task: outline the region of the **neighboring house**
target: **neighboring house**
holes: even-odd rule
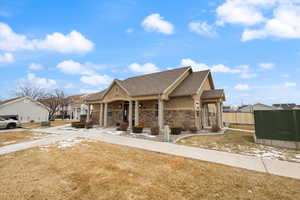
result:
[[[91,95],[86,99],[86,103],[93,106],[92,118],[94,122],[99,124],[105,127],[110,126],[114,126],[119,123],[128,122],[130,128],[134,125],[142,123],[147,127],[158,127],[162,129],[164,125],[181,126],[188,125],[200,129],[214,123],[222,127],[222,104],[225,98],[223,89],[215,89],[211,73],[209,70],[193,72],[191,67],[184,67],[171,70],[133,77],[125,80],[114,80],[108,88],[100,92]],[[210,122],[209,109],[212,105],[215,108],[214,121]]]
[[[47,107],[41,103],[29,97],[17,97],[19,98],[8,99],[10,100],[2,101],[0,104],[0,115],[18,115],[19,119],[22,123],[25,122],[35,121],[36,122],[47,121],[48,119],[49,112]]]
[[[266,105],[265,104],[257,103],[256,104],[250,105],[241,106],[238,111],[239,112],[254,112],[256,110],[272,110],[276,109],[275,107]]]
[[[80,116],[83,115],[87,115],[88,110],[88,106],[85,103],[85,99],[90,95],[84,94],[80,95],[76,95],[70,96],[68,98],[69,105],[68,110],[70,117],[70,119],[76,120],[80,120]]]
[[[287,104],[273,104],[273,108],[274,107],[281,110],[288,110],[299,109],[299,105],[298,107],[295,103],[289,103],[291,104],[285,103]]]
[[[223,112],[237,112],[237,107],[231,106],[223,106]]]

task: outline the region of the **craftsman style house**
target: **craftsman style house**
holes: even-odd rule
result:
[[[112,126],[124,122],[128,122],[131,129],[133,125],[142,123],[147,127],[158,127],[162,129],[164,125],[197,127],[199,130],[215,123],[215,124],[222,128],[222,103],[225,99],[224,90],[215,88],[210,70],[193,72],[191,67],[183,67],[170,70],[139,76],[129,78],[125,80],[114,80],[108,88],[100,92],[90,95],[86,100],[89,110],[92,104],[93,110],[90,117],[88,114],[88,119],[92,118],[95,123],[105,127]]]

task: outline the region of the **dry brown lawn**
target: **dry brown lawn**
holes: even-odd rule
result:
[[[281,160],[300,162],[300,150],[296,150],[285,148],[277,147],[273,147],[264,145],[256,144],[253,137],[254,133],[248,132],[244,132],[227,130],[224,134],[220,135],[197,136],[193,136],[181,139],[176,143],[178,144],[209,149],[248,155],[268,157]]]
[[[177,157],[121,146],[97,142],[87,142],[83,144],[63,149],[51,146],[47,151],[36,148],[0,156],[0,200],[14,199],[49,200],[58,199],[63,200],[90,199],[94,200],[103,199],[115,200],[136,199],[170,199],[179,200],[183,199],[208,200],[216,199],[225,200],[240,199],[275,200],[294,200],[300,197],[300,181],[226,166]]]
[[[33,140],[42,136],[47,135],[46,133],[40,133],[28,131],[11,131],[9,132],[1,132],[0,135],[0,147],[12,144],[14,144],[27,141]]]
[[[22,126],[24,128],[49,128],[49,126],[41,126],[41,124],[36,122],[29,122],[27,123],[23,123]],[[54,120],[56,121],[51,121],[51,125],[50,127],[60,126],[63,125],[68,124],[74,121],[75,120]]]
[[[229,128],[233,128],[247,130],[255,130],[255,126],[253,125],[241,125],[231,124],[230,123]]]

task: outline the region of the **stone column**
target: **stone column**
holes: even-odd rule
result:
[[[89,121],[90,119],[90,104],[88,104],[88,108],[86,121]]]
[[[164,104],[163,100],[160,100],[159,98],[158,103],[158,121],[159,129],[162,130],[163,130],[164,124]]]
[[[201,111],[202,117],[202,125],[204,129],[206,126],[206,113],[205,104],[202,104],[202,113]]]
[[[129,113],[128,111],[129,116],[128,114],[129,129],[132,130],[132,118],[133,120],[132,115],[133,113],[132,112],[133,108],[132,110],[133,105],[132,107],[132,102],[130,99],[129,104]]]
[[[222,127],[221,116],[221,104],[222,103],[218,102],[214,105],[216,105],[216,124],[221,128]]]
[[[104,127],[107,127],[107,119],[108,115],[107,117],[108,113],[108,103],[104,103]]]
[[[135,103],[135,125],[136,127],[139,123],[139,101],[136,100]]]
[[[221,102],[219,103],[220,109],[220,124],[221,126],[219,127],[223,128],[224,127],[223,124],[223,103]]]
[[[103,126],[103,103],[100,103],[100,107],[99,118],[99,125],[100,127]]]

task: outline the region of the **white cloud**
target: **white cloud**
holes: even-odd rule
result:
[[[61,33],[57,33],[49,34],[43,39],[31,39],[33,40],[28,39],[26,35],[18,34],[13,31],[8,25],[4,23],[0,23],[0,50],[7,51],[33,50],[40,50],[53,51],[61,53],[76,53],[83,54],[88,52],[92,50],[94,45],[92,42],[87,39],[80,33],[74,30],[69,33],[65,35]]]
[[[86,65],[78,62],[76,62],[72,60],[67,60],[59,63],[56,67],[62,71],[62,72],[67,74],[71,74],[76,75],[74,74],[87,75],[91,75],[96,73]]]
[[[14,63],[15,61],[14,56],[10,53],[5,53],[1,55],[0,53],[0,64],[7,64]]]
[[[193,60],[189,58],[185,59],[182,59],[181,61],[181,65],[184,66],[191,66],[193,69],[193,71],[201,71],[210,69],[213,72],[231,73],[234,74],[239,73],[242,71],[238,69],[231,69],[231,68],[226,66],[222,64],[220,64],[209,66],[208,65],[204,63],[200,63]]]
[[[294,87],[298,85],[294,82],[285,82],[284,85],[286,87]]]
[[[274,8],[273,14],[273,18],[270,19],[266,21],[265,25],[260,29],[248,29],[243,32],[242,38],[241,40],[245,42],[246,41],[257,39],[262,39],[268,37],[286,38],[291,39],[300,39],[300,24],[298,23],[300,20],[300,6],[292,5],[294,4],[291,4],[287,5],[281,5],[275,9]]]
[[[255,73],[250,72],[250,67],[247,65],[242,65],[238,67],[241,69],[240,73],[240,77],[243,79],[249,79],[254,78],[258,75]]]
[[[112,78],[106,75],[90,75],[88,76],[82,76],[80,79],[80,81],[86,84],[94,86],[105,85],[109,85],[113,80]]]
[[[174,33],[174,29],[173,25],[169,22],[163,19],[164,18],[160,16],[160,14],[155,13],[148,16],[143,20],[142,25],[146,31],[153,32],[159,32],[164,34],[168,34],[169,35]]]
[[[181,61],[181,65],[184,66],[191,66],[193,69],[193,71],[197,71],[210,70],[213,72],[220,73],[234,74],[238,74],[242,79],[248,79],[253,78],[257,76],[257,74],[250,72],[250,69],[248,65],[243,65],[239,66],[236,68],[231,68],[225,65],[221,64],[212,65],[210,66],[204,63],[197,62],[189,58],[185,59],[182,59]]]
[[[274,68],[274,64],[272,63],[261,63],[260,62],[259,67],[264,70],[269,70]]]
[[[88,52],[92,50],[94,46],[92,42],[88,40],[80,33],[76,31],[71,31],[69,34],[65,35],[58,33],[57,32],[46,36],[46,38],[42,40],[35,40],[34,43],[35,44],[37,49],[44,50],[54,51],[62,53],[79,53],[79,54]]]
[[[28,68],[30,69],[28,70],[40,70],[44,69],[43,65],[36,63],[31,63]]]
[[[191,32],[194,32],[199,35],[208,36],[212,36],[216,35],[216,33],[213,26],[212,26],[208,24],[206,23],[208,22],[190,22],[189,24],[189,28]]]
[[[133,64],[130,64],[128,68],[130,68],[128,69],[134,72],[146,74],[148,73],[152,73],[160,71],[160,69],[155,65],[151,63],[140,64],[136,63],[131,63]]]
[[[28,73],[26,77],[27,78],[20,79],[20,83],[18,84],[28,84],[34,87],[39,88],[43,88],[47,89],[56,87],[57,86],[57,82],[55,80],[51,79],[44,78],[36,76],[34,73]]]
[[[100,91],[100,88],[99,90],[95,89],[80,89],[80,93],[83,94],[87,94],[96,93]]]
[[[236,90],[245,91],[246,90],[250,90],[250,89],[249,85],[245,84],[238,84],[233,88]]]
[[[225,0],[227,1],[216,9],[218,19],[217,24],[222,25],[226,23],[236,24],[240,24],[248,26],[254,25],[263,22],[265,19],[263,15],[260,10],[256,7],[254,3],[252,3],[251,4],[251,0]],[[257,0],[258,1],[252,0],[252,1],[253,2],[260,2]]]

